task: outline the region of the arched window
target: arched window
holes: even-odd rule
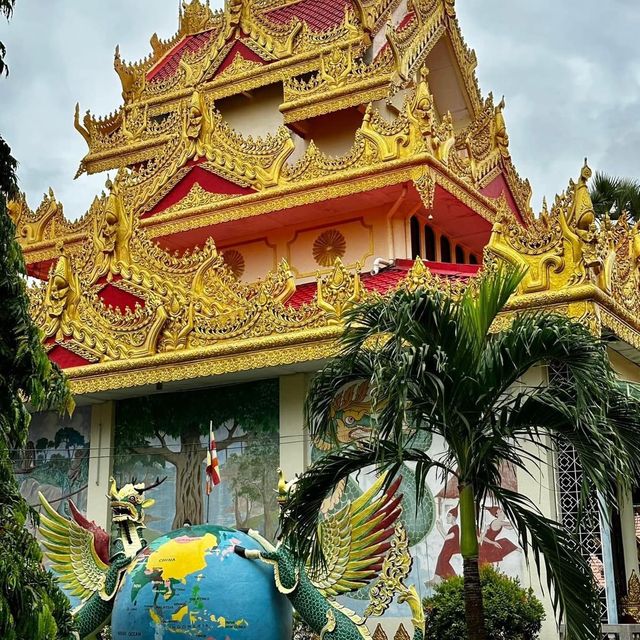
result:
[[[464,264],[465,262],[464,253],[463,248],[456,244],[455,249],[455,262],[458,264]]]
[[[477,265],[478,264],[478,260],[475,254],[470,254],[469,261],[469,263],[473,265]]]
[[[446,263],[451,263],[451,246],[448,238],[444,235],[440,237],[440,261]]]
[[[410,220],[411,242],[411,254],[410,258],[413,259],[421,255],[420,246],[420,225],[418,220],[416,216],[413,216]]]
[[[435,235],[432,228],[426,224],[424,231],[425,239],[425,259],[431,261],[435,261],[436,257],[436,246]]]

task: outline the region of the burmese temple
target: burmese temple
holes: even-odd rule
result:
[[[294,478],[335,445],[310,437],[304,426],[304,401],[310,379],[336,351],[345,313],[356,304],[400,290],[463,288],[496,259],[527,270],[506,311],[552,310],[581,322],[607,341],[609,361],[622,380],[640,382],[640,229],[625,217],[597,225],[589,188],[592,169],[578,156],[566,190],[534,213],[530,185],[511,161],[505,101],[481,91],[476,78],[477,57],[464,38],[453,0],[229,0],[217,11],[202,0],[183,1],[175,35],[166,40],[151,35],[149,56],[134,63],[117,47],[113,64],[122,86],[122,106],[110,115],[94,114],[90,105],[78,105],[69,120],[87,144],[77,175],[102,173],[105,185],[84,214],[71,223],[51,190],[34,210],[22,195],[8,204],[31,279],[31,310],[49,356],[67,375],[78,406],[70,418],[42,412],[33,416],[26,453],[15,468],[22,495],[42,513],[39,534],[47,560],[81,617],[80,637],[159,639],[290,640],[294,615],[316,621],[318,639],[421,640],[421,601],[442,581],[462,573],[458,528],[458,485],[435,474],[416,504],[415,469],[408,462],[390,489],[368,473],[347,478],[322,504],[321,524],[330,564],[325,576],[300,570],[277,544],[280,501]],[[639,533],[640,493],[625,487],[612,514],[595,498],[581,505],[582,472],[573,449],[541,451],[542,462],[529,473],[505,467],[502,484],[531,498],[543,514],[579,531],[579,543],[600,592],[606,638],[632,639],[640,628]],[[479,559],[532,588],[546,610],[540,639],[560,639],[563,629],[508,516],[490,501],[485,506]],[[347,386],[331,407],[339,442],[350,443],[370,434],[371,414],[367,383]],[[554,372],[536,366],[520,384],[543,385]],[[445,444],[435,438],[423,446],[435,455]]]

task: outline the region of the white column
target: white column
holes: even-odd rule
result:
[[[88,481],[87,510],[87,518],[107,530],[109,526],[109,506],[107,497],[109,480],[113,465],[113,450],[115,426],[115,414],[113,401],[92,406],[91,422],[90,451]]]
[[[615,587],[615,577],[610,524],[611,514],[602,494],[598,491],[598,503],[602,553],[604,569],[603,570],[605,582],[605,594],[607,606],[607,619],[609,624],[614,625],[618,624],[618,620],[617,597]]]
[[[287,479],[291,478],[297,473],[302,473],[306,468],[309,462],[309,444],[307,431],[304,427],[304,405],[307,383],[305,373],[279,377],[280,400],[280,465]]]
[[[555,520],[558,512],[557,505],[556,479],[553,454],[544,448],[550,444],[547,440],[542,447],[530,446],[532,453],[542,461],[537,465],[533,462],[528,463],[526,471],[517,468],[518,491],[533,501],[545,516]],[[530,556],[528,564],[523,562],[523,572],[521,579],[523,586],[532,588],[536,596],[543,604],[546,615],[540,635],[540,640],[556,640],[559,636],[555,615],[546,584],[546,571],[542,565],[540,578],[536,569],[534,558]],[[546,367],[537,367],[530,370],[519,382],[526,386],[536,386],[546,382]],[[545,586],[544,591],[541,585]]]
[[[620,521],[622,536],[626,583],[630,578],[633,571],[640,575],[638,556],[638,549],[635,530],[635,519],[633,505],[633,500],[631,491],[619,492]]]

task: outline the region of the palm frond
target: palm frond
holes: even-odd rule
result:
[[[10,19],[13,13],[14,8],[15,4],[15,0],[0,0],[0,14],[2,14],[8,19]]]
[[[567,388],[576,395],[575,399],[580,408],[606,405],[609,384],[614,378],[604,344],[590,333],[586,327],[560,315],[547,313],[527,313],[517,315],[509,327],[487,340],[474,377],[475,386],[473,399],[487,407],[493,407],[512,385],[534,365],[545,364],[561,368],[565,372]],[[594,380],[602,381],[601,385],[593,385]]]
[[[558,616],[564,615],[567,637],[573,640],[600,640],[600,604],[595,587],[592,571],[580,552],[576,539],[559,524],[542,515],[530,500],[521,495],[498,486],[494,486],[490,489],[506,515],[517,528],[520,544],[525,553],[530,552],[533,558],[540,577],[543,563],[546,570],[546,576],[552,602]]]
[[[490,327],[509,299],[516,291],[526,271],[501,263],[495,271],[489,271],[480,276],[476,287],[468,287],[458,304],[459,313],[460,335],[458,357],[466,361],[468,367],[476,362],[483,350]],[[468,360],[471,355],[472,361]]]
[[[339,358],[335,359],[328,364],[312,379],[305,403],[305,421],[312,438],[336,439],[336,423],[331,419],[334,400],[343,387],[350,383],[370,380],[373,376],[375,361],[375,354],[369,350],[361,350],[348,357]]]
[[[634,179],[610,176],[600,172],[595,175],[590,192],[595,211],[601,217],[608,215],[615,219],[621,215],[623,211],[627,211],[634,219],[640,218],[640,182]]]

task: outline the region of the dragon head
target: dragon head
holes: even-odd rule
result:
[[[367,381],[348,385],[336,394],[331,406],[330,418],[334,423],[336,434],[337,443],[341,445],[368,439],[372,433],[372,422],[371,418],[372,410],[369,394],[369,385]],[[334,448],[335,444],[319,438],[314,441],[314,446],[322,451],[328,451]]]
[[[108,495],[112,512],[112,521],[115,523],[123,523],[130,522],[136,524],[142,524],[144,521],[144,510],[152,506],[156,500],[145,498],[145,491],[155,488],[164,482],[166,477],[161,480],[159,478],[153,483],[147,486],[143,483],[136,483],[135,479],[118,489],[114,478],[110,478],[110,485]]]

